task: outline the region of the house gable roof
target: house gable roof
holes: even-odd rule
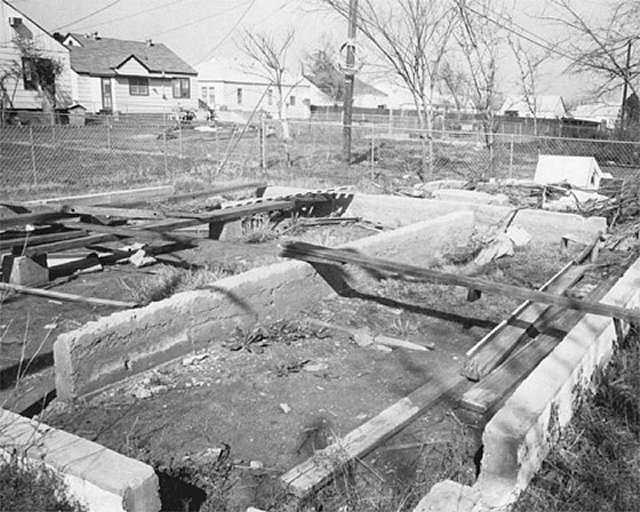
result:
[[[0,0],[0,1],[11,9],[17,12],[22,17],[29,20],[31,23],[44,33],[48,35],[52,40],[56,41],[56,43],[68,50],[69,49],[58,40],[46,29],[32,18],[24,13],[19,9],[9,2],[5,0]]]
[[[105,38],[75,34],[67,34],[66,40],[72,39],[75,44],[67,44],[70,50],[71,68],[78,73],[101,76],[113,76],[117,74],[116,70],[133,57],[152,73],[173,73],[193,75],[197,75],[197,71],[195,70],[163,44],[159,43],[148,44],[144,42]]]

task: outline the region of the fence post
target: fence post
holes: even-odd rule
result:
[[[513,167],[514,147],[514,135],[512,132],[511,136],[510,145],[510,150],[509,171],[509,179],[513,179]]]
[[[266,125],[265,118],[263,115],[261,119],[260,138],[260,147],[261,153],[260,162],[262,171],[266,171],[267,164],[266,157]]]
[[[109,118],[107,120],[107,147],[109,151],[112,151],[111,129],[111,122]]]
[[[54,147],[56,142],[55,133],[55,123],[52,123],[51,126],[52,144]]]
[[[30,138],[31,161],[32,161],[33,184],[35,187],[37,184],[37,172],[36,163],[35,146],[33,128],[30,124],[29,128]]]
[[[370,167],[371,179],[373,182],[374,178],[374,174],[375,154],[375,125],[373,122],[371,125],[371,150]]]
[[[179,156],[182,160],[183,155],[182,132],[182,123],[180,118],[180,114],[178,114],[178,128],[179,148]]]
[[[168,170],[167,149],[167,133],[166,112],[163,116],[163,149],[164,161],[164,165],[165,179],[168,174]]]

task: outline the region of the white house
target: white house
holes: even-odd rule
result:
[[[276,118],[278,114],[278,92],[276,87],[257,66],[235,59],[217,59],[213,58],[196,66],[199,78],[199,98],[211,108],[219,112],[225,110],[246,113],[250,113],[256,110],[267,112]],[[283,102],[284,114],[287,118],[296,119],[306,119],[310,118],[311,92],[311,83],[302,76],[285,73],[283,80]]]
[[[198,106],[197,89],[197,72],[184,61],[163,44],[157,43],[150,40],[143,42],[100,37],[96,32],[92,34],[68,34],[64,40],[64,44],[70,51],[72,74],[73,100],[82,105],[90,112],[142,114],[163,114],[172,113],[180,109],[197,110]]]
[[[536,119],[559,119],[567,117],[568,113],[562,96],[556,95],[540,95],[529,98],[528,102],[524,97],[511,96],[507,96],[499,112],[500,115],[528,118],[533,118],[535,113]]]
[[[55,108],[63,108],[71,104],[71,77],[69,51],[40,25],[5,0],[0,0],[0,98],[2,102],[3,109],[20,110],[43,110],[44,95],[41,86],[31,71],[29,61],[23,57],[17,41],[21,40],[24,44],[32,46],[44,57],[53,59],[61,64],[62,71],[56,79],[55,90]]]
[[[615,105],[602,102],[598,102],[596,103],[591,103],[578,106],[571,112],[573,118],[582,120],[593,121],[603,124],[610,129],[614,129],[620,116],[620,104]]]

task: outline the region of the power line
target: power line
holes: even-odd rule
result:
[[[89,29],[132,18],[140,15],[145,14],[159,10],[163,8],[171,6],[180,3],[184,2],[184,0],[174,0],[160,5],[150,9],[141,10],[131,14],[124,16],[96,23],[89,25],[87,25],[74,29],[80,31]]]
[[[71,22],[54,29],[55,31],[59,31],[61,29],[68,27],[77,23],[83,21],[100,13],[105,11],[111,7],[119,3],[122,0],[116,0],[104,7],[92,12],[91,13]]]
[[[244,19],[250,10],[255,4],[256,0],[250,0],[250,4],[247,8],[241,15],[234,25],[231,28],[213,48],[206,54],[204,58],[201,59],[197,62],[199,63],[203,62],[209,59],[215,52],[228,38]]]
[[[219,16],[237,9],[252,1],[248,0],[247,2],[240,4],[235,5],[232,7],[225,10],[216,12],[208,16],[200,17],[197,19],[164,31],[151,34],[150,37],[154,37],[165,34],[184,28],[201,23],[215,17]]]

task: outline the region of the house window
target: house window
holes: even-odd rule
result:
[[[149,96],[149,82],[147,78],[130,77],[129,80],[129,94],[132,96]]]
[[[240,105],[243,103],[243,90],[242,88],[238,88],[237,91],[237,104]]]
[[[214,106],[215,106],[216,102],[215,95],[215,88],[213,87],[209,87],[209,99],[208,101],[209,105]]]
[[[271,106],[273,105],[273,90],[271,89],[269,89],[267,93],[267,97],[268,105]]]
[[[289,105],[293,107],[294,106],[296,105],[296,97],[294,96],[290,96],[289,101]]]
[[[24,89],[27,90],[38,90],[38,80],[37,75],[35,71],[35,64],[33,59],[27,58],[22,58],[22,70]]]
[[[173,96],[175,98],[190,98],[190,78],[175,78],[172,80]]]
[[[200,96],[202,100],[207,101],[207,87],[201,87],[201,96]]]

